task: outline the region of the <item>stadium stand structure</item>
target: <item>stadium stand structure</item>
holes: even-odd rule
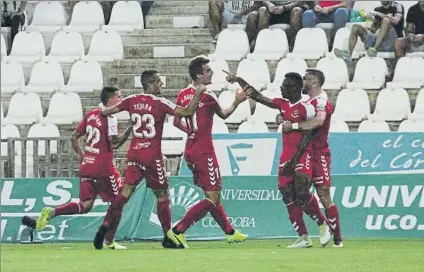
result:
[[[99,3],[82,1],[76,4],[72,14],[64,1],[45,1],[32,4],[33,14],[29,14],[28,27],[16,36],[10,55],[6,54],[7,29],[2,28],[1,47],[1,61],[2,123],[2,139],[12,136],[21,137],[31,136],[30,129],[39,124],[46,125],[57,137],[56,127],[61,137],[69,137],[82,115],[99,104],[99,90],[105,85],[116,85],[120,87],[124,96],[141,92],[140,75],[144,69],[157,69],[161,74],[165,85],[162,95],[174,101],[179,91],[190,83],[187,66],[191,58],[201,54],[211,56],[214,73],[212,88],[224,105],[233,99],[236,86],[227,83],[221,70],[226,69],[243,76],[249,82],[269,96],[278,96],[282,77],[286,73],[292,71],[303,73],[307,67],[316,67],[325,72],[327,82],[324,88],[335,109],[332,132],[382,131],[403,131],[422,131],[424,119],[424,88],[423,58],[407,56],[401,59],[396,67],[393,82],[385,82],[389,62],[381,56],[376,58],[360,57],[360,53],[364,50],[363,44],[358,42],[354,56],[355,69],[350,71],[344,62],[334,56],[329,45],[326,30],[320,29],[302,29],[298,34],[293,51],[289,52],[286,33],[280,29],[266,29],[259,33],[255,51],[250,54],[246,33],[241,29],[226,29],[219,36],[216,46],[212,43],[212,27],[208,14],[208,3],[204,1],[155,1],[149,14],[144,20],[138,3],[133,1],[122,1],[115,4],[112,10],[110,23],[105,26],[102,8]],[[257,106],[256,111],[251,117],[250,105],[246,102],[226,121],[215,119],[214,132],[224,133],[277,131],[278,127],[274,120],[276,111]],[[171,173],[176,174],[182,150],[181,144],[174,146],[165,141],[164,152],[171,157],[167,163]],[[350,25],[337,31],[333,47],[346,50]],[[117,152],[117,161],[123,163],[128,143]],[[180,135],[167,123],[164,136]],[[374,3],[361,1],[354,5],[370,10]],[[123,127],[127,126],[128,114],[118,116]],[[2,163],[7,153],[7,146],[2,143]],[[62,156],[73,156],[68,144],[68,149],[63,151]],[[20,147],[16,152],[16,156],[22,156]],[[278,46],[273,39],[274,35],[280,41]],[[314,36],[314,43],[309,42]]]

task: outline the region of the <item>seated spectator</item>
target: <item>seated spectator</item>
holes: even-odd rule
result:
[[[27,5],[27,1],[2,1],[1,6],[1,27],[11,27],[11,33],[10,42],[8,47],[10,52],[14,39],[16,35],[20,30],[25,23],[25,13]]]
[[[293,35],[292,34],[293,41],[298,31],[302,28],[302,18],[303,12],[309,8],[308,4],[304,1],[263,1],[261,6],[257,12],[252,12],[249,14],[248,21],[246,25],[246,32],[249,38],[252,50],[254,46],[254,42],[258,34],[261,30],[269,27],[269,25],[282,24],[288,24],[291,26]]]
[[[406,20],[407,24],[405,32],[406,32],[406,37],[402,38],[398,38],[395,44],[395,49],[396,57],[399,58],[405,56],[406,52],[424,52],[424,1],[420,1],[415,5],[410,7],[409,11],[408,9]]]
[[[350,33],[348,47],[348,51],[336,49],[333,51],[337,56],[344,59],[349,65],[351,61],[351,56],[357,42],[359,36],[367,49],[367,54],[372,57],[376,56],[377,52],[394,52],[394,45],[397,38],[403,36],[404,14],[404,8],[399,2],[381,1],[381,5],[375,8],[371,14],[374,18],[373,23],[370,30],[361,25],[357,24],[353,25]]]
[[[226,1],[211,0],[209,3],[209,14],[211,22],[216,32],[215,41],[218,37],[219,33],[221,32],[223,23],[228,24],[246,24],[247,20],[247,16],[250,12],[258,10],[261,5],[261,1]]]
[[[313,28],[319,23],[334,23],[334,34],[339,29],[345,27],[345,26],[349,19],[348,5],[348,1],[346,0],[344,1],[316,1],[313,9],[306,11],[303,15],[303,27],[309,28]]]

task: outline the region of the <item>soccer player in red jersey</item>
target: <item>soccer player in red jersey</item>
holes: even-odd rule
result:
[[[101,247],[105,235],[108,230],[122,213],[123,207],[130,197],[141,180],[145,177],[147,187],[151,188],[156,196],[158,217],[161,223],[164,234],[164,240],[162,244],[165,248],[174,248],[177,246],[166,238],[166,233],[171,227],[171,216],[170,203],[168,195],[168,180],[166,175],[161,146],[163,127],[165,120],[167,114],[182,117],[193,115],[199,103],[200,96],[206,89],[205,85],[198,83],[193,88],[193,99],[186,107],[178,106],[166,99],[156,96],[160,94],[163,83],[161,80],[160,75],[157,70],[147,70],[142,73],[141,78],[144,93],[133,95],[126,98],[114,106],[104,109],[102,114],[108,116],[121,111],[128,111],[131,116],[133,137],[129,149],[127,156],[127,165],[124,183],[116,199],[110,206],[105,217],[105,221],[98,231],[95,238],[94,243],[95,247]]]
[[[288,248],[303,248],[312,246],[312,242],[308,235],[308,232],[303,218],[303,214],[302,210],[308,211],[309,214],[313,214],[315,218],[328,228],[325,217],[321,213],[317,199],[309,191],[312,184],[311,178],[312,174],[312,147],[311,143],[313,132],[310,131],[306,132],[298,132],[294,134],[283,134],[283,149],[280,158],[280,168],[278,180],[278,186],[287,208],[290,221],[300,237]],[[252,87],[249,87],[247,91],[248,96],[260,103],[271,108],[279,109],[285,120],[290,120],[294,122],[301,122],[315,117],[315,110],[313,106],[302,98],[302,77],[296,73],[287,73],[280,90],[283,98],[270,99],[264,96]],[[249,85],[245,80],[228,72],[231,81],[237,82],[242,86]],[[332,238],[327,230],[327,242]]]
[[[104,202],[113,202],[119,191],[121,184],[121,177],[114,164],[114,150],[120,147],[129,137],[131,131],[128,127],[124,133],[118,136],[118,122],[116,117],[106,117],[102,116],[100,107],[88,112],[73,133],[71,138],[73,150],[79,155],[80,169],[80,185],[79,202],[72,202],[55,208],[45,207],[36,222],[36,229],[39,231],[43,230],[51,219],[57,216],[63,215],[82,214],[88,213],[92,208],[98,194]],[[103,106],[111,106],[121,101],[121,93],[117,87],[104,87],[101,92],[100,98]],[[112,249],[125,249],[127,248],[113,241],[119,223],[120,217],[118,217],[114,225],[111,225],[106,234],[105,244]],[[82,148],[79,140],[82,136],[86,136],[86,145],[85,149]]]
[[[328,139],[329,131],[333,109],[332,105],[321,88],[325,81],[324,73],[319,70],[315,69],[307,69],[303,82],[304,86],[304,92],[307,92],[310,98],[309,102],[316,108],[316,117],[312,119],[302,122],[291,122],[289,121],[283,122],[283,131],[287,133],[300,130],[305,131],[316,129],[318,133],[313,140],[312,144],[314,156],[313,167],[313,175],[314,185],[318,195],[324,207],[333,235],[334,244],[333,247],[343,247],[340,225],[339,212],[337,207],[333,202],[330,192],[331,180],[330,172],[331,160],[331,156]]]
[[[242,91],[237,91],[235,99],[231,106],[225,109],[221,107],[215,94],[210,89],[202,94],[198,108],[192,116],[183,119],[179,118],[174,118],[174,125],[188,134],[184,156],[188,166],[193,173],[193,182],[205,192],[205,198],[190,209],[179,223],[172,229],[168,233],[168,237],[177,244],[181,245],[185,248],[188,248],[184,234],[187,229],[202,218],[203,218],[209,211],[226,235],[227,242],[242,242],[249,237],[234,229],[229,222],[220,198],[222,186],[222,181],[212,139],[212,130],[214,115],[216,114],[223,119],[227,118],[235,111],[239,104],[245,100],[247,95]],[[199,56],[191,60],[189,67],[189,74],[193,81],[193,84],[180,92],[177,98],[177,104],[184,106],[191,102],[195,91],[193,85],[203,84],[206,85],[211,84],[211,80],[213,72],[209,64],[209,59],[203,56]]]

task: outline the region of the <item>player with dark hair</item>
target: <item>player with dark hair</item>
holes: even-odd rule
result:
[[[283,149],[280,159],[280,168],[278,180],[278,187],[283,196],[283,200],[286,205],[290,221],[300,237],[288,248],[303,248],[312,247],[312,240],[309,238],[307,229],[303,218],[303,214],[302,210],[314,215],[317,220],[321,221],[323,226],[326,226],[326,219],[322,214],[317,200],[309,190],[312,184],[311,178],[312,174],[312,147],[311,142],[313,135],[311,131],[283,134]],[[247,93],[249,97],[266,106],[280,110],[281,113],[285,120],[290,120],[296,123],[310,119],[315,117],[315,110],[313,106],[302,98],[302,77],[297,73],[287,73],[281,87],[281,94],[283,98],[278,98],[272,99],[264,96],[252,87],[248,89]],[[230,82],[237,82],[242,86],[248,85],[245,80],[232,74],[228,73],[230,78]],[[327,243],[331,238],[328,229],[325,236]]]
[[[321,89],[325,81],[325,77],[322,71],[315,69],[307,69],[303,82],[304,92],[308,94],[310,98],[309,102],[315,107],[316,113],[315,118],[301,122],[295,122],[288,120],[283,122],[283,131],[286,133],[301,131],[317,130],[317,134],[312,142],[313,154],[313,175],[314,185],[318,195],[325,209],[329,224],[334,236],[334,243],[333,247],[343,247],[342,238],[340,228],[339,212],[337,207],[333,202],[330,192],[331,180],[330,170],[331,156],[328,139],[329,130],[331,121],[331,116],[333,111],[332,106],[324,92]]]
[[[103,115],[108,116],[123,111],[128,111],[131,117],[133,136],[127,156],[127,165],[124,183],[116,199],[110,206],[105,217],[104,224],[99,228],[94,241],[95,248],[101,248],[105,234],[121,214],[124,206],[131,196],[139,182],[145,178],[147,187],[151,188],[156,196],[158,217],[164,233],[164,238],[162,245],[166,248],[174,248],[177,246],[166,238],[166,233],[171,227],[171,216],[170,203],[168,195],[168,180],[166,174],[161,147],[163,127],[167,113],[168,114],[181,117],[189,116],[193,114],[198,106],[201,94],[206,90],[205,85],[200,82],[193,86],[193,97],[192,102],[185,107],[178,106],[166,99],[156,96],[160,94],[163,83],[157,70],[147,70],[142,73],[141,78],[141,83],[144,89],[144,93],[133,95],[126,98],[117,104],[107,108],[102,111]]]
[[[118,136],[118,123],[116,117],[104,117],[101,113],[101,106],[88,112],[73,133],[71,138],[73,150],[79,155],[80,169],[80,187],[79,202],[71,202],[55,208],[45,207],[36,222],[36,229],[41,232],[51,219],[57,216],[63,215],[82,214],[90,212],[98,194],[104,202],[114,202],[121,186],[121,178],[114,164],[114,150],[120,147],[128,138],[131,132],[131,128],[127,128],[124,133]],[[103,107],[111,106],[121,101],[121,93],[117,87],[113,87],[107,86],[102,89],[100,96]],[[114,238],[121,216],[119,215],[116,219],[114,224],[110,226],[105,236],[106,237],[104,242],[107,247],[113,249],[125,249],[127,248],[115,242]],[[79,140],[82,136],[86,136],[86,147],[83,149]]]
[[[188,248],[184,234],[187,229],[202,218],[203,218],[209,211],[226,235],[227,242],[242,242],[248,238],[248,236],[238,231],[234,230],[228,220],[223,206],[221,203],[221,198],[222,181],[212,139],[212,131],[213,121],[215,113],[223,119],[229,117],[246,98],[245,93],[239,89],[236,93],[235,100],[229,108],[223,109],[220,105],[216,96],[211,90],[207,90],[202,94],[199,107],[194,114],[183,119],[179,118],[174,118],[174,125],[188,134],[184,156],[188,166],[193,173],[193,177],[194,183],[204,191],[205,198],[192,207],[178,224],[168,232],[168,237],[177,244],[182,245],[184,248]],[[211,80],[213,72],[209,64],[209,59],[203,56],[198,56],[191,60],[189,67],[189,73],[193,81],[193,84],[182,90],[177,97],[177,104],[184,106],[191,102],[195,91],[194,86],[211,84]]]

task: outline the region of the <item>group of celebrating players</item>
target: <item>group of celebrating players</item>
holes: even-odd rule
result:
[[[96,233],[93,243],[95,248],[126,249],[123,245],[118,244],[114,239],[124,208],[138,184],[145,178],[147,187],[151,188],[156,196],[158,217],[162,227],[164,236],[162,243],[163,248],[188,248],[184,232],[209,212],[225,233],[227,242],[244,242],[249,236],[233,228],[229,222],[221,200],[222,179],[212,140],[212,127],[215,113],[223,120],[230,116],[242,102],[249,98],[281,112],[275,120],[283,126],[283,146],[278,177],[278,186],[288,211],[290,221],[299,237],[289,248],[313,247],[303,217],[303,211],[319,225],[320,245],[326,246],[333,235],[334,247],[343,247],[338,210],[330,195],[330,154],[328,138],[332,107],[321,87],[326,79],[320,70],[308,69],[304,77],[296,73],[287,73],[281,87],[282,98],[271,99],[264,96],[241,78],[227,71],[227,80],[231,83],[237,82],[242,87],[236,93],[234,102],[227,108],[222,108],[214,92],[205,87],[211,83],[213,72],[206,57],[198,56],[190,61],[189,74],[193,81],[191,85],[181,91],[175,103],[159,96],[163,83],[157,70],[149,70],[142,72],[141,81],[144,92],[123,98],[117,87],[103,87],[100,97],[102,105],[88,112],[72,134],[72,147],[79,156],[80,168],[80,189],[79,202],[72,202],[55,208],[45,207],[37,219],[24,216],[22,223],[41,232],[55,216],[89,213],[98,194],[106,202],[111,202],[102,224]],[[190,208],[184,217],[172,228],[168,183],[161,147],[163,127],[167,114],[175,116],[173,124],[188,135],[184,155],[186,161],[193,174],[194,183],[204,191],[205,198]],[[132,137],[127,156],[127,166],[123,183],[114,163],[114,150],[120,147],[128,138],[132,133]],[[119,136],[117,119],[112,115],[122,111],[129,111],[132,125]],[[322,215],[317,199],[309,190],[313,183],[324,207],[326,216]],[[87,139],[84,150],[79,140],[83,135]],[[307,99],[302,93],[308,94]]]

